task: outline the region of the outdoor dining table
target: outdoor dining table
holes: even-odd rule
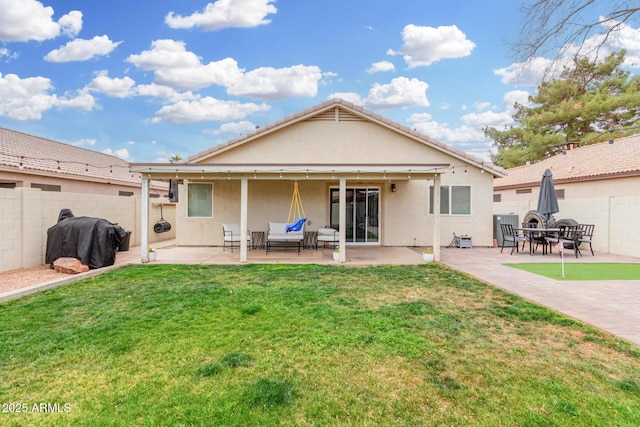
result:
[[[544,242],[544,238],[550,235],[559,233],[562,230],[559,228],[544,228],[526,227],[521,228],[516,228],[515,230],[523,232],[523,236],[528,237],[529,243],[530,255],[533,255],[535,252],[534,242],[534,238],[541,238]],[[546,251],[544,249],[544,245],[547,243],[543,243],[543,255],[546,255]]]

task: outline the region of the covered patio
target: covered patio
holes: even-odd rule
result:
[[[339,220],[336,228],[342,231],[347,229],[347,187],[354,185],[375,185],[379,188],[390,188],[393,192],[397,183],[412,181],[431,181],[434,189],[432,202],[433,213],[431,217],[433,239],[431,243],[436,261],[440,260],[440,200],[441,173],[451,166],[443,163],[431,164],[378,164],[338,165],[306,164],[293,167],[289,164],[192,164],[188,163],[170,164],[132,164],[131,171],[142,174],[141,251],[141,262],[148,262],[149,232],[149,180],[175,180],[179,182],[224,183],[239,182],[239,212],[240,238],[239,249],[236,253],[241,263],[252,262],[262,256],[272,259],[281,255],[273,254],[266,255],[264,251],[250,249],[249,220],[264,215],[263,207],[259,206],[260,202],[250,199],[250,188],[257,182],[277,183],[305,181],[314,181],[328,187],[335,186],[339,188]],[[348,245],[345,233],[339,231],[339,243],[340,263],[349,262],[352,257],[349,253],[354,251],[354,259],[358,259],[357,246]],[[310,250],[303,251],[298,258],[313,258],[317,260],[321,258],[318,254],[327,254],[332,261],[331,251],[319,247],[313,256]],[[260,218],[264,222],[274,218]],[[222,251],[222,247],[214,247]],[[387,248],[391,254],[392,248]]]

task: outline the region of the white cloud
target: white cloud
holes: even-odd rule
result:
[[[0,48],[0,59],[5,58],[9,60],[17,59],[19,55],[17,52],[11,52],[9,49],[5,48]]]
[[[81,139],[77,141],[71,143],[71,145],[80,147],[85,146],[95,146],[97,141],[96,139]]]
[[[153,83],[148,85],[137,85],[134,89],[135,93],[140,96],[147,96],[155,98],[163,98],[168,99],[173,102],[184,100],[197,99],[197,96],[192,93],[191,91],[179,92],[170,87]]]
[[[277,13],[277,9],[273,4],[276,0],[219,0],[213,3],[208,3],[202,12],[196,12],[188,16],[175,15],[174,12],[170,12],[165,18],[165,22],[169,27],[187,29],[197,27],[209,31],[215,31],[224,28],[234,27],[241,28],[248,28],[268,24],[272,21],[266,16]]]
[[[332,99],[339,98],[351,103],[373,109],[379,109],[402,108],[416,106],[429,106],[429,102],[426,96],[426,92],[428,84],[417,79],[409,79],[405,77],[399,77],[392,80],[387,84],[374,84],[370,90],[367,97],[363,99],[359,94],[352,92],[335,92],[329,95],[327,99]]]
[[[63,16],[56,22],[52,20],[54,11],[52,7],[45,7],[41,2],[34,0],[0,0],[0,41],[26,42],[30,40],[41,41],[52,39],[62,34],[73,37],[78,34],[82,26],[82,13],[78,11],[73,11]]]
[[[160,69],[155,71],[156,80],[160,84],[172,87],[181,90],[194,90],[203,88],[214,84],[224,86],[228,86],[236,83],[242,76],[242,70],[239,69],[236,61],[230,58],[226,58],[219,61],[211,62],[205,65],[201,64],[194,67],[180,67]]]
[[[371,88],[367,97],[364,102],[368,108],[382,109],[393,108],[399,108],[415,106],[429,106],[429,102],[426,96],[426,91],[428,87],[427,83],[414,78],[399,77],[394,79],[388,84],[382,85],[377,83]]]
[[[514,121],[510,112],[506,111],[502,112],[486,111],[479,113],[473,113],[467,114],[461,117],[461,120],[466,124],[480,129],[485,126],[497,127],[513,123]]]
[[[103,149],[102,153],[114,156],[126,161],[131,162],[133,161],[129,152],[126,148],[113,150],[109,148],[108,148],[104,150]]]
[[[112,42],[107,35],[95,36],[92,40],[76,39],[69,42],[64,46],[58,49],[53,50],[44,57],[46,61],[59,63],[60,62],[83,61],[90,59],[97,56],[104,56],[110,54],[121,42]]]
[[[144,70],[153,70],[170,68],[191,67],[197,67],[202,65],[199,57],[192,52],[187,51],[184,42],[167,39],[160,39],[152,42],[150,50],[146,50],[139,54],[133,54],[128,57],[127,61],[132,63],[137,67]]]
[[[485,110],[491,107],[492,104],[489,102],[484,101],[486,102],[477,102],[473,104],[477,111],[480,111]]]
[[[126,61],[133,63],[137,68],[154,71],[156,79],[159,84],[181,90],[191,90],[200,89],[213,84],[224,86],[229,86],[241,78],[243,70],[239,69],[235,60],[229,58],[203,65],[200,58],[192,52],[186,50],[185,42],[167,39],[152,41],[152,48],[137,55],[130,55]]]
[[[132,93],[132,89],[135,84],[134,80],[127,76],[123,78],[110,78],[107,71],[105,70],[99,72],[97,76],[91,81],[87,87],[91,90],[108,95],[109,96],[119,98],[124,98],[130,96]]]
[[[263,100],[278,100],[293,97],[302,97],[304,96],[313,97],[317,95],[318,83],[322,77],[321,69],[316,66],[295,65],[295,66],[277,69],[269,67],[262,67],[251,71],[245,74],[241,79],[230,86],[227,91],[229,95],[242,96]]]
[[[430,114],[424,113],[420,114],[413,114],[407,121],[411,123],[411,127],[423,134],[438,141],[443,142],[474,156],[487,161],[492,147],[492,141],[484,136],[482,130],[476,127],[465,124],[455,128],[451,128],[448,123],[441,123],[434,120]]]
[[[77,36],[82,28],[83,23],[82,19],[83,15],[80,11],[71,11],[70,13],[65,15],[61,17],[58,23],[60,27],[60,32],[64,35],[68,37],[73,38]]]
[[[0,116],[4,116],[18,120],[39,120],[43,113],[55,107],[64,108],[73,108],[85,110],[92,110],[95,106],[95,99],[84,90],[74,97],[60,97],[49,93],[54,89],[49,78],[41,77],[31,77],[23,79],[14,74],[8,74],[4,76],[0,73]]]
[[[361,106],[365,104],[361,97],[357,93],[349,92],[335,92],[331,94],[326,98],[330,100],[335,99],[339,99]]]
[[[502,83],[509,85],[538,86],[544,79],[548,80],[559,77],[564,66],[570,66],[572,58],[575,54],[585,55],[592,60],[601,60],[613,53],[626,49],[626,53],[624,65],[631,68],[640,68],[640,29],[635,29],[624,23],[621,23],[618,31],[612,32],[605,41],[603,34],[596,34],[585,40],[581,46],[569,45],[560,49],[563,53],[563,57],[553,60],[540,57],[536,57],[522,63],[514,63],[506,67],[494,70],[494,74],[500,76]],[[600,24],[607,30],[614,24],[614,22]]]
[[[617,53],[624,49],[626,50],[624,65],[631,68],[640,68],[640,29],[634,29],[627,24],[616,21],[610,22],[602,22],[601,25],[604,31],[608,31],[615,25],[619,25],[618,29],[610,33],[606,40],[604,34],[596,34],[588,39],[580,46],[572,45],[568,46],[565,53],[565,57],[569,57],[579,53],[583,56],[586,55],[592,60],[601,60],[613,53]],[[605,18],[600,17],[601,21]]]
[[[458,29],[455,25],[450,26],[430,27],[426,27],[409,24],[403,29],[403,39],[404,43],[398,51],[388,50],[388,54],[393,55],[402,54],[404,59],[410,68],[421,66],[428,66],[442,59],[458,58],[470,55],[476,44],[466,38],[466,34]]]
[[[166,122],[177,124],[190,123],[204,121],[223,121],[238,120],[243,118],[252,113],[269,110],[269,106],[265,104],[257,105],[259,104],[247,103],[243,104],[236,101],[230,101],[220,100],[210,97],[205,97],[194,101],[180,101],[174,104],[162,107],[151,121],[152,123]]]
[[[515,111],[513,107],[516,102],[522,105],[527,106],[531,106],[532,104],[528,99],[530,95],[529,92],[521,90],[514,90],[505,93],[503,97],[503,103],[507,108],[508,111],[513,112]]]
[[[374,73],[383,72],[395,71],[395,65],[388,61],[378,61],[380,62],[373,63],[369,69],[367,69],[367,73],[374,74]]]
[[[94,97],[89,93],[87,89],[83,89],[75,96],[70,98],[64,97],[60,98],[59,96],[57,99],[56,106],[60,108],[68,108],[79,109],[87,111],[90,111],[96,108],[96,102]]]
[[[256,129],[256,126],[252,122],[248,121],[241,121],[237,122],[231,122],[222,124],[218,129],[212,130],[207,130],[206,132],[212,135],[242,135],[250,132]]]
[[[549,70],[558,69],[558,67],[554,66],[554,61],[541,57],[537,57],[523,63],[513,63],[507,67],[494,70],[494,74],[500,76],[503,84],[521,86],[537,86],[542,82]]]
[[[312,97],[317,94],[319,83],[323,76],[319,67],[315,66],[297,65],[278,69],[269,67],[260,68],[247,72],[239,67],[235,59],[227,58],[206,64],[202,63],[200,57],[187,50],[184,42],[166,39],[153,41],[151,49],[136,55],[131,55],[126,59],[142,70],[153,70],[157,84],[179,90],[195,90],[214,85],[226,87],[228,95],[243,96],[263,100],[275,100],[305,96]],[[327,77],[332,78],[336,73],[326,73]]]

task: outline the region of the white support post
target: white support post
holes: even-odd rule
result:
[[[248,178],[244,177],[241,180],[241,198],[240,231],[240,263],[247,263],[247,240],[248,210]]]
[[[340,178],[339,199],[339,227],[340,231],[339,236],[340,262],[343,263],[346,261],[346,178]]]
[[[149,256],[148,252],[149,238],[148,234],[149,226],[149,179],[144,177],[142,179],[142,190],[141,213],[141,262],[145,263],[149,262]]]
[[[440,235],[441,231],[440,216],[441,199],[440,194],[441,183],[440,176],[436,175],[434,179],[433,210],[433,252],[435,261],[440,261]]]

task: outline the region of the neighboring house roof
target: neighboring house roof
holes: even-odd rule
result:
[[[108,182],[117,182],[124,185],[140,185],[141,181],[140,174],[131,174],[128,162],[117,157],[35,136],[3,128],[0,128],[0,170],[9,170],[42,175],[53,175],[78,180]]]
[[[502,169],[443,143],[437,141],[412,129],[408,128],[354,104],[340,99],[333,99],[263,127],[257,129],[240,138],[234,139],[189,157],[185,162],[190,163],[197,163],[233,148],[244,144],[287,126],[303,121],[331,110],[337,106],[345,112],[378,124],[422,143],[471,165],[481,168],[495,176],[504,176]]]
[[[640,134],[627,137],[616,139],[612,143],[604,142],[571,149],[571,144],[564,154],[559,154],[533,164],[512,168],[505,171],[507,176],[494,180],[494,190],[498,191],[506,189],[538,186],[545,170],[550,168],[555,183],[563,183],[635,176],[640,176]]]

